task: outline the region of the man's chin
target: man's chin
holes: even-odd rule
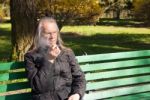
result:
[[[48,45],[51,47],[51,46],[55,46],[56,44],[56,42],[52,42]]]

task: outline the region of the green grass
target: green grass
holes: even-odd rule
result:
[[[133,27],[107,26],[64,26],[61,31],[61,34],[66,46],[71,47],[74,51],[76,55],[81,55],[86,54],[84,53],[91,54],[106,53],[113,52],[128,51],[137,50],[150,49],[150,28],[141,28]],[[8,23],[3,23],[1,24],[0,25],[0,61],[4,61],[8,59],[11,53],[10,51],[11,51],[10,33],[11,25]]]
[[[64,26],[66,27],[62,28],[62,32],[73,32],[77,33],[81,35],[89,36],[97,34],[150,34],[150,29],[148,28],[142,28],[128,27],[112,26]]]
[[[142,27],[145,26],[145,23],[141,20],[142,21],[130,19],[117,19],[107,18],[103,18],[99,20],[100,21],[96,23],[99,25],[104,25],[111,26],[109,25],[118,26],[122,26],[126,27],[130,26],[131,27],[136,27],[134,26],[138,27]]]
[[[64,40],[68,45],[68,46],[72,47],[76,54],[76,55],[80,55],[85,54],[82,52],[86,52],[87,54],[106,53],[111,52],[128,51],[135,50],[150,49],[150,29],[148,28],[138,28],[128,27],[110,26],[65,26],[62,30],[63,33],[62,36],[64,39]]]
[[[11,37],[10,30],[11,32],[11,27],[10,23],[0,23],[0,61],[7,61],[9,58],[11,54],[10,50],[11,52]]]

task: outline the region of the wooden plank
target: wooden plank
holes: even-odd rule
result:
[[[4,73],[6,74],[0,74],[0,83],[5,80],[9,80],[9,73]]]
[[[110,78],[119,77],[131,75],[136,75],[141,74],[150,73],[150,67],[141,67],[143,68],[138,68],[128,69],[116,70],[103,72],[91,73],[89,73],[85,74],[86,80],[89,80],[87,81],[92,80],[101,79]]]
[[[7,90],[7,85],[3,85],[5,86],[0,86],[0,95],[1,93],[2,92],[6,92]]]
[[[8,62],[6,63],[0,63],[0,71],[13,69],[22,68],[24,67],[24,62]]]
[[[146,59],[131,60],[124,61],[110,62],[103,63],[89,64],[81,65],[81,69],[85,72],[90,71],[102,70],[106,69],[121,68],[133,66],[137,66],[148,65],[150,64],[150,58]]]
[[[31,100],[31,94],[29,93],[25,93],[21,94],[12,95],[4,96],[0,96],[0,100]]]
[[[83,62],[88,62],[101,61],[106,60],[121,59],[128,58],[143,57],[150,57],[150,50],[142,50],[140,51],[134,51],[124,52],[112,53],[100,54],[90,55],[78,56],[76,57],[77,59],[80,63]]]
[[[129,95],[130,94],[143,92],[150,91],[150,84],[144,84],[146,85],[141,85],[128,87],[124,87],[112,89],[110,89],[102,91],[92,92],[88,94],[85,94],[84,99],[85,100],[92,100],[101,99],[105,98],[118,96],[125,95]]]
[[[145,92],[147,93],[143,92],[145,93],[133,94],[134,95],[121,96],[108,99],[104,99],[107,100],[150,100],[150,92]]]
[[[23,89],[12,91],[11,91],[0,93],[0,97],[3,96],[13,95],[18,94],[27,93],[31,93],[31,88],[25,88],[27,89]]]
[[[6,81],[16,79],[26,78],[27,77],[27,73],[25,72],[19,72],[15,73],[10,73],[0,74],[0,84],[1,82],[2,81]]]
[[[0,63],[0,71],[3,70],[10,70],[11,66],[14,62],[7,62],[5,63]]]
[[[30,88],[29,82],[27,81],[23,82],[20,82],[8,84],[0,85],[0,93],[9,91],[13,91],[21,89]]]
[[[86,88],[87,91],[92,90],[100,89],[109,88],[120,86],[126,85],[137,84],[137,83],[150,82],[150,75],[146,75],[148,76],[143,76],[133,77],[127,78],[117,79],[105,81],[95,82],[88,82],[87,85],[87,90]]]
[[[3,96],[0,96],[0,100],[7,100],[5,98],[7,97]]]

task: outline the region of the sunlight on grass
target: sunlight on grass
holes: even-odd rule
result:
[[[9,23],[5,23],[1,24],[0,22],[0,28],[3,29],[7,29],[7,31],[10,31],[11,29],[11,24]]]
[[[148,28],[138,28],[126,27],[110,26],[66,26],[62,28],[61,32],[76,32],[80,34],[81,35],[88,35],[103,34],[150,34],[150,29]]]
[[[138,28],[126,27],[110,26],[64,26],[61,31],[62,32],[75,32],[81,35],[88,35],[103,34],[150,34],[150,28]],[[6,29],[8,31],[12,30],[11,29],[11,24],[9,23],[2,23],[4,24],[0,24],[0,28],[2,29]]]

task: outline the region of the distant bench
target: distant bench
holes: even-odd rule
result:
[[[78,62],[80,63],[81,67],[84,72],[86,76],[87,84],[87,88],[86,93],[84,97],[84,100],[95,100],[99,99],[116,100],[149,100],[150,98],[150,50],[142,50],[140,51],[121,52],[115,53],[111,53],[101,54],[91,55],[77,56]],[[31,90],[29,86],[28,81],[26,78],[26,76],[23,62],[9,62],[7,63],[0,63],[0,100],[30,100],[30,94]]]

